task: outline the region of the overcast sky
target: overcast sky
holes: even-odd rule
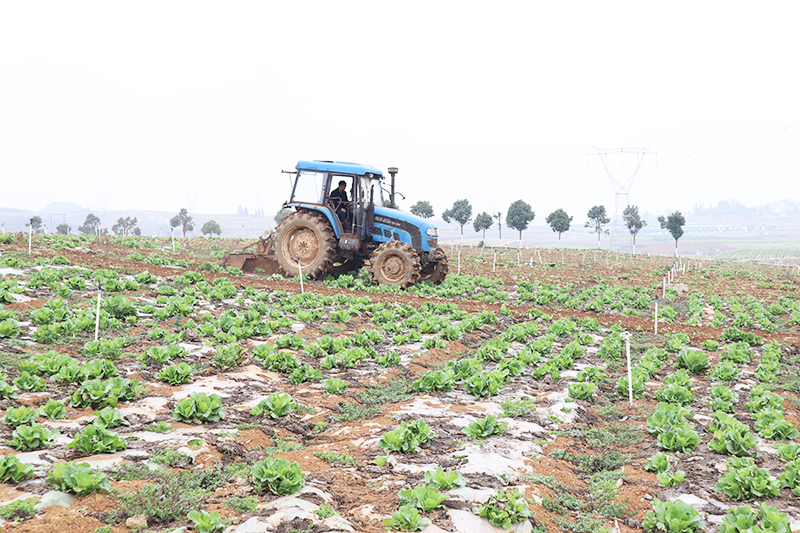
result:
[[[539,225],[552,210],[562,206],[581,223],[591,205],[603,204],[613,213],[615,193],[595,148],[649,148],[630,190],[630,202],[655,214],[733,198],[747,205],[800,198],[800,97],[798,4],[790,1],[760,2],[433,2],[0,2],[0,206],[41,210],[53,200],[71,201],[95,210],[146,209],[173,211],[192,205],[195,213],[233,213],[239,205],[274,213],[288,194],[288,178],[279,171],[292,169],[299,159],[328,159],[399,168],[398,189],[406,195],[405,209],[418,200],[429,199],[438,215],[458,198],[469,198],[476,212],[505,210],[520,197],[532,205]],[[636,154],[608,155],[608,170],[622,184],[636,169]]]

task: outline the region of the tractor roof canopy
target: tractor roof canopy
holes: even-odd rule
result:
[[[381,170],[371,166],[354,163],[343,162],[321,161],[316,160],[312,161],[308,161],[302,160],[297,163],[296,170],[308,170],[326,172],[333,172],[347,174],[354,174],[359,175],[372,174],[382,178],[383,175]]]

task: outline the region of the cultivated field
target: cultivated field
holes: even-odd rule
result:
[[[246,241],[195,239],[177,242],[174,253],[169,239],[36,236],[29,255],[27,235],[0,236],[0,408],[0,502],[14,502],[0,509],[8,531],[22,532],[233,531],[323,532],[328,531],[382,532],[387,530],[580,532],[662,530],[672,532],[706,530],[744,533],[752,524],[777,533],[800,521],[800,376],[800,279],[796,267],[623,255],[591,250],[447,248],[451,273],[443,285],[418,284],[407,291],[372,286],[367,271],[314,281],[267,279],[217,267],[225,253],[246,246]]]

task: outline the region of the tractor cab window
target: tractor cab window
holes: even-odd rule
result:
[[[298,172],[292,197],[292,202],[304,202],[318,204],[322,203],[322,198],[323,192],[322,188],[325,181],[325,173],[321,172],[307,171]]]
[[[371,201],[378,206],[383,206],[383,193],[380,179],[364,179],[365,192],[365,200],[367,204]]]

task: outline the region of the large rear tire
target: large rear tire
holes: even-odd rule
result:
[[[436,285],[440,285],[445,279],[448,273],[449,269],[447,257],[445,253],[441,248],[437,247],[431,255],[438,257],[438,261],[428,263],[421,269],[419,281],[424,281],[429,280]]]
[[[302,269],[302,273],[307,275],[312,279],[318,279],[324,276],[336,255],[337,242],[333,230],[324,218],[305,212],[297,212],[285,218],[281,225],[277,228],[275,242],[275,257],[283,273],[291,278],[299,275],[298,256]]]
[[[420,270],[420,260],[414,249],[406,243],[393,240],[379,246],[372,255],[370,261],[370,273],[374,283],[386,285],[398,285],[405,289],[418,281]]]

